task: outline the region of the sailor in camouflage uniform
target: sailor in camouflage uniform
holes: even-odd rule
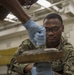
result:
[[[47,15],[43,22],[44,26],[46,29],[46,43],[45,48],[56,48],[60,51],[63,51],[64,53],[64,58],[63,59],[51,62],[53,71],[55,72],[55,75],[74,75],[74,50],[73,46],[69,43],[68,42],[66,39],[61,36],[63,31],[64,31],[64,28],[62,18],[57,14],[53,13],[48,15]],[[26,40],[22,42],[22,43],[19,47],[17,51],[13,57],[11,61],[12,65],[11,63],[12,67],[12,70],[16,72],[20,75],[27,75],[27,74],[31,75],[30,71],[33,65],[34,64],[28,64],[30,63],[24,64],[18,64],[15,58],[17,55],[20,55],[27,50],[35,50],[36,48],[33,44],[29,39],[26,39]]]

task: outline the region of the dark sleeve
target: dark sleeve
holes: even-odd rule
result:
[[[69,44],[65,46],[64,49],[65,54],[64,57],[64,62],[63,60],[64,64],[64,68],[63,72],[64,70],[64,75],[74,75],[74,49],[71,44]]]
[[[25,73],[24,68],[30,63],[22,64],[18,64],[16,60],[16,56],[20,55],[27,50],[31,50],[31,48],[34,48],[32,44],[29,40],[26,40],[22,42],[22,43],[18,48],[11,60],[10,65],[12,65],[12,70],[20,74],[24,74]]]

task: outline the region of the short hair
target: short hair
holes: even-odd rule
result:
[[[50,13],[52,14],[48,14],[44,19],[43,21],[44,23],[45,19],[58,19],[61,23],[62,25],[63,23],[62,17],[58,14],[54,13]]]

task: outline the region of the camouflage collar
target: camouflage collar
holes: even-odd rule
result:
[[[60,44],[56,47],[58,50],[62,50],[63,46],[67,43],[67,39],[65,39],[62,35],[60,42]]]
[[[60,44],[56,47],[58,50],[62,50],[64,45],[67,43],[67,39],[65,39],[62,35],[60,42]],[[46,44],[45,47],[46,49]]]

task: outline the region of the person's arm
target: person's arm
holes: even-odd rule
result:
[[[25,12],[24,9],[23,9],[18,1],[19,0],[0,0],[0,4],[2,5],[14,14],[24,25],[30,18]]]
[[[26,72],[31,72],[32,69],[32,72],[35,73],[31,75],[36,75],[36,68],[34,69],[31,68],[33,68],[33,64],[30,64],[28,65],[24,68],[25,73]],[[63,75],[56,72],[54,72],[54,75]]]
[[[25,52],[26,50],[31,50],[31,47],[32,49],[35,49],[35,46],[30,42],[30,40],[27,39],[27,40],[23,41],[22,44],[19,46],[12,59],[11,58],[10,67],[12,71],[14,71],[20,74],[23,74],[28,72],[30,72],[31,69],[32,67],[31,66],[34,65],[32,63],[30,64],[30,63],[26,63],[26,64],[20,64],[16,61],[16,56],[21,55],[23,52]],[[30,65],[32,65],[30,66]],[[27,67],[27,68],[26,68]]]
[[[64,62],[63,73],[64,74],[60,74],[56,72],[55,71],[55,75],[73,75],[74,73],[74,63],[73,65],[74,61],[74,49],[72,45],[70,44],[68,44],[64,46],[64,53],[65,51],[63,62]]]
[[[34,64],[32,63],[30,64],[29,64],[24,68],[24,72],[31,72],[32,69]]]
[[[31,72],[31,69],[32,71],[34,74],[31,75],[36,75],[36,66],[34,70],[33,68],[32,70],[33,66],[33,64],[28,64],[24,69],[25,72]],[[54,72],[54,75],[63,75],[56,72]]]
[[[35,46],[38,45],[39,46],[44,44],[46,39],[46,34],[45,30],[46,32],[45,28],[35,23],[25,12],[18,1],[19,0],[0,0],[0,4],[1,4],[14,14],[22,23],[24,25],[28,32],[28,34],[30,38],[30,39]]]
[[[63,60],[64,64],[64,70],[63,68],[64,75],[74,75],[74,49],[72,45],[70,44],[69,44],[64,47],[65,53],[64,57],[65,55],[64,60],[64,62]]]

